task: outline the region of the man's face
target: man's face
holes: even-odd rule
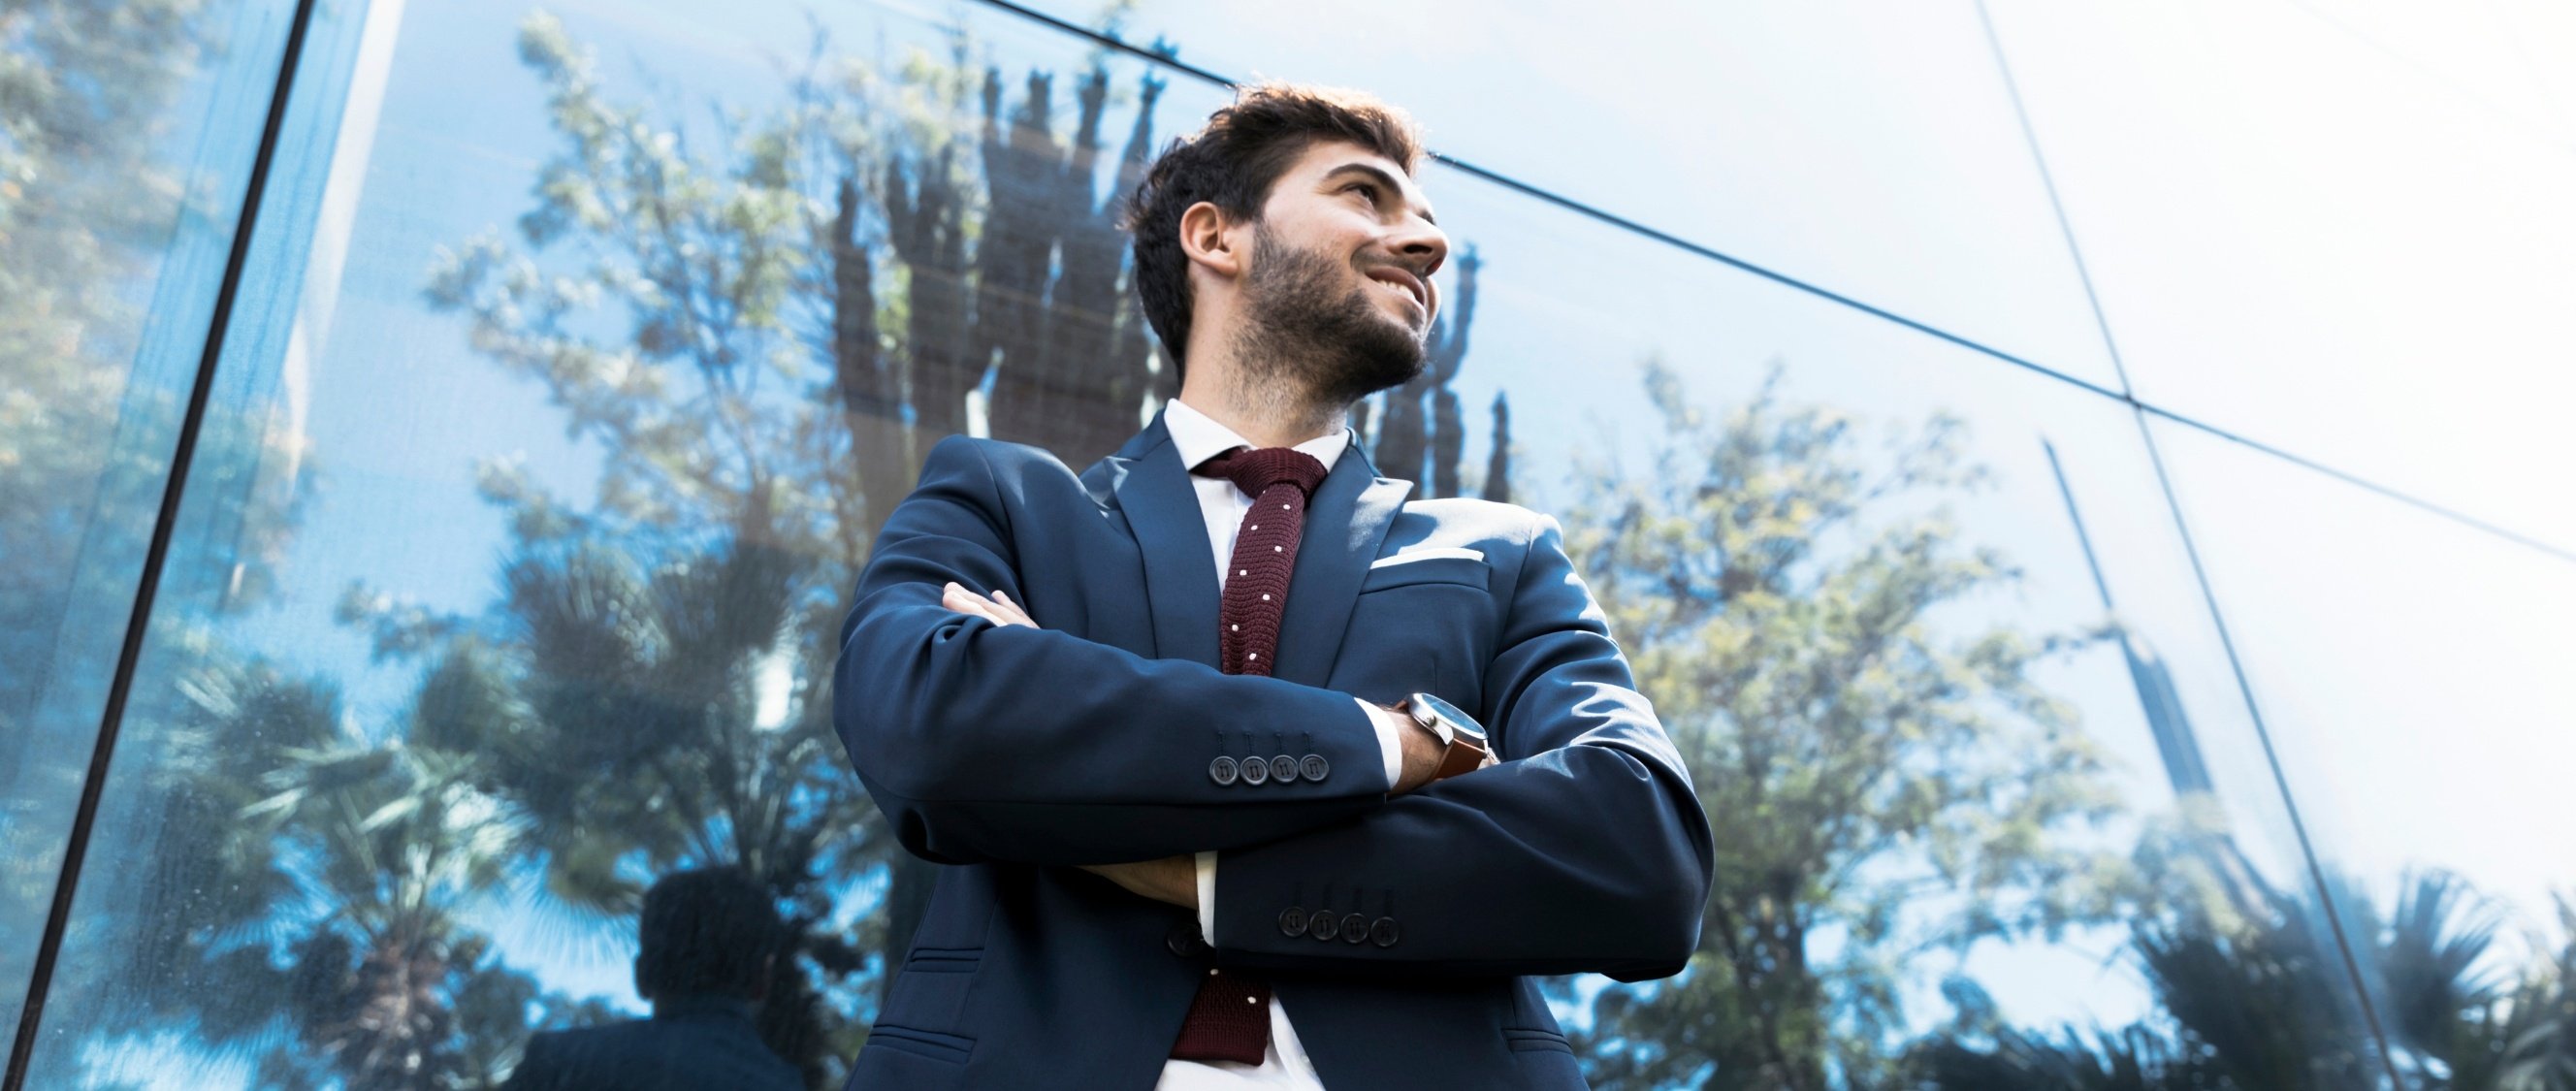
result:
[[[1256,227],[1244,284],[1246,359],[1302,372],[1327,399],[1346,401],[1410,380],[1424,367],[1424,343],[1440,302],[1432,274],[1445,260],[1448,244],[1420,190],[1397,164],[1357,145],[1330,141],[1309,147],[1274,184]]]

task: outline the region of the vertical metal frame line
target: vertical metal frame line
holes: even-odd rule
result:
[[[143,648],[155,600],[234,307],[306,37],[316,0],[298,0],[288,31],[277,77],[246,187],[148,548],[31,975],[5,1072],[0,1074],[0,1091],[23,1091],[37,1042],[43,1011],[75,898],[77,885],[103,794],[129,693]]]
[[[2218,600],[2147,417],[2148,408],[2136,400],[2106,314],[2095,288],[2004,50],[1984,0],[1973,0],[1973,5],[2061,231],[2109,355],[2120,378],[2154,473],[2200,592],[2292,828],[2312,886],[2391,1088],[2407,1087],[2395,1064],[2389,1041],[2321,863]]]

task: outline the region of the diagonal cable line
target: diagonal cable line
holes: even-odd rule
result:
[[[2417,510],[2576,565],[2576,546],[2557,544],[2176,411],[2141,400],[2128,390],[2111,388],[1977,340],[1905,316],[1811,282],[1670,233],[1625,216],[1434,149],[1427,157],[1449,168],[1576,215],[1703,258],[2123,404],[2131,409],[2283,460]],[[1105,48],[1220,87],[1237,87],[1239,80],[1010,0],[976,0],[981,4],[1086,40]],[[2103,313],[2078,255],[2079,275],[2099,323]],[[2050,194],[2062,230],[2067,224],[2051,183]],[[2129,381],[2114,348],[2113,364],[2124,386]]]
[[[2206,610],[2217,635],[2303,859],[2325,921],[2367,1029],[2392,1086],[2404,1087],[2367,976],[2363,973],[2320,858],[2218,600],[2146,414],[2146,408],[2130,396],[2143,443]],[[2040,143],[1985,0],[1974,0],[1974,7],[1996,67],[2078,273],[2108,354],[2127,383],[2118,347],[2042,151]]]

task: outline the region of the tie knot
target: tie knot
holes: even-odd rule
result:
[[[1256,498],[1273,486],[1284,482],[1296,484],[1309,500],[1328,472],[1320,460],[1302,451],[1285,447],[1261,448],[1237,447],[1204,461],[1192,471],[1196,475],[1227,478],[1246,494]]]

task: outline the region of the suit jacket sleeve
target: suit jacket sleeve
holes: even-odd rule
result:
[[[1022,603],[1018,544],[1007,495],[1061,466],[997,470],[980,442],[951,436],[930,452],[919,486],[891,515],[860,578],[855,605],[845,624],[834,692],[834,720],[859,777],[909,851],[942,863],[1089,864],[1149,859],[1273,840],[1381,806],[1387,790],[1377,732],[1370,716],[1347,695],[1263,677],[1230,675],[1191,661],[1150,659],[1058,631],[994,624],[940,606],[944,585],[952,580],[981,594],[1000,588]],[[1209,777],[1220,726],[1294,730],[1331,764],[1326,781],[1224,786]]]
[[[557,1034],[539,1031],[531,1036],[524,1047],[521,1060],[514,1068],[511,1076],[502,1086],[502,1091],[556,1091],[564,1085],[564,1068],[555,1046],[561,1041]]]
[[[1629,981],[1680,971],[1695,946],[1712,875],[1712,836],[1684,765],[1607,631],[1604,615],[1573,569],[1554,519],[1533,515],[1531,541],[1517,576],[1496,654],[1485,673],[1485,723],[1502,763],[1430,785],[1348,822],[1220,855],[1216,872],[1218,922],[1212,942],[1220,962],[1257,968],[1368,975],[1605,973]],[[1290,907],[1393,920],[1395,943],[1324,941],[1285,933],[1281,913]]]

